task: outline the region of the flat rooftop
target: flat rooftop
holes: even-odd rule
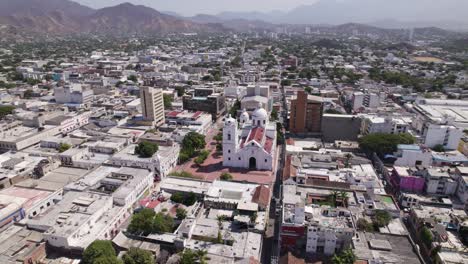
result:
[[[413,248],[407,236],[388,235],[377,233],[366,233],[360,232],[357,234],[358,238],[353,238],[354,250],[358,260],[378,260],[384,263],[394,263],[417,264],[423,263],[418,257]]]

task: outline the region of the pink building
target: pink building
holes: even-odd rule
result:
[[[424,189],[425,183],[425,178],[420,175],[418,175],[418,171],[408,167],[404,167],[394,166],[391,177],[391,183],[396,191],[404,191],[416,193],[422,193]]]

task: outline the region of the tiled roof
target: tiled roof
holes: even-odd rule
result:
[[[270,189],[263,185],[259,185],[261,186],[256,187],[252,199],[252,201],[264,207],[268,206],[270,198]]]

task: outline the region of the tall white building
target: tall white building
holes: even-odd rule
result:
[[[54,90],[54,95],[56,103],[65,104],[91,104],[93,99],[94,94],[92,90],[88,90],[83,88],[81,84],[76,83],[72,83],[61,87],[56,87]]]
[[[361,127],[361,133],[364,135],[375,133],[397,134],[404,133],[408,132],[409,125],[400,118],[396,118],[389,116],[383,117],[375,116],[367,115],[369,116],[364,116]]]
[[[354,234],[351,217],[351,212],[345,209],[320,207],[318,208],[311,207],[307,208],[309,220],[309,225],[307,229],[307,237],[306,252],[310,254],[321,253],[330,256],[350,245]]]
[[[225,121],[223,131],[223,166],[249,169],[254,170],[273,170],[274,158],[276,150],[276,123],[269,123],[269,116],[267,111],[260,107],[253,112],[251,121],[248,113],[244,110],[240,117],[240,128],[238,125],[237,120],[229,116]]]
[[[352,99],[353,111],[357,111],[362,108],[376,108],[380,106],[380,96],[376,94],[372,93],[355,92]]]
[[[152,122],[153,126],[159,126],[165,124],[164,106],[164,102],[162,89],[158,89],[151,87],[141,87],[140,90],[140,97],[142,110],[144,121]]]

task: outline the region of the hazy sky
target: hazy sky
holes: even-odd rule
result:
[[[134,4],[141,4],[152,7],[160,11],[173,11],[183,15],[192,15],[201,13],[210,14],[215,14],[224,11],[256,11],[289,10],[303,4],[312,4],[318,0],[75,0],[75,1],[94,8],[98,8],[115,5],[125,2],[130,2]]]

